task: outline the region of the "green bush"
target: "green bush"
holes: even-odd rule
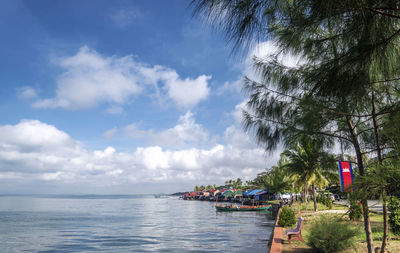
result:
[[[333,201],[331,200],[330,195],[325,194],[321,194],[317,196],[317,202],[318,202],[324,205],[329,209],[332,209],[333,205]]]
[[[328,209],[332,209],[333,205],[333,202],[331,198],[329,197],[327,198],[326,199],[325,205],[326,205]]]
[[[308,244],[319,252],[329,253],[334,252],[339,252],[350,248],[355,246],[356,241],[354,238],[358,233],[358,228],[351,224],[340,221],[339,219],[326,216],[321,216],[314,221],[309,230],[308,240]]]
[[[330,195],[326,195],[323,197],[323,201],[322,203],[326,206],[327,206],[328,209],[332,209],[333,203],[332,198],[331,200]]]
[[[348,215],[349,215],[350,220],[360,220],[362,216],[362,208],[360,204],[360,203],[353,199],[350,199],[349,202],[350,202],[349,211]]]
[[[390,227],[392,231],[395,235],[400,235],[400,202],[397,197],[391,196],[388,202],[388,204],[389,218],[388,220]]]
[[[296,224],[295,211],[288,207],[284,206],[283,205],[279,218],[278,225],[280,226],[287,227]]]

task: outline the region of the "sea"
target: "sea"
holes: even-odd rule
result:
[[[50,195],[20,196],[0,195],[0,252],[231,252],[264,253],[271,235],[274,221],[268,211],[258,212],[216,212],[214,203],[206,201],[187,201],[176,198],[155,198],[151,195]]]

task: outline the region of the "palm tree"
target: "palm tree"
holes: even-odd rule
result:
[[[282,154],[277,166],[273,166],[270,171],[267,172],[264,177],[264,188],[265,188],[271,193],[279,193],[287,192],[292,190],[292,179],[289,175],[288,177],[287,169],[285,166],[285,161],[286,159]]]
[[[230,188],[234,187],[235,183],[236,183],[235,180],[230,179],[226,181],[225,182],[225,186],[226,188]]]
[[[236,189],[241,188],[241,187],[243,183],[241,179],[239,178],[238,177],[236,181],[234,181],[234,188]]]
[[[295,143],[293,143],[289,149],[284,151],[283,154],[288,158],[289,162],[285,166],[290,174],[291,174],[295,185],[303,184],[304,197],[307,206],[307,191],[309,186],[311,185],[313,201],[314,203],[314,211],[317,211],[316,192],[316,187],[322,188],[323,186],[328,185],[329,181],[337,177],[334,158],[331,155],[323,151],[323,145],[319,140],[315,140],[308,137],[303,136]]]
[[[246,181],[246,183],[249,187],[250,188],[254,189],[259,188],[265,188],[265,177],[267,174],[267,172],[262,172],[257,175],[257,177],[252,180]]]

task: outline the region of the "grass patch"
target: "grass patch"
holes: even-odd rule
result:
[[[354,227],[358,227],[359,232],[355,238],[357,246],[356,251],[352,250],[344,251],[345,253],[356,252],[366,252],[366,239],[365,237],[363,220],[359,221],[351,221],[347,215],[343,213],[333,213],[313,212],[313,203],[308,203],[308,207],[306,210],[305,205],[299,202],[294,202],[291,208],[296,208],[296,218],[301,216],[305,219],[303,225],[302,233],[303,237],[306,241],[306,243],[298,241],[294,241],[290,244],[288,243],[287,238],[284,233],[283,249],[282,252],[290,253],[293,252],[315,252],[311,247],[306,244],[309,237],[309,230],[313,221],[321,215],[330,216],[333,218],[343,218],[345,222],[354,225]],[[380,247],[382,242],[383,230],[383,214],[370,213],[371,228],[373,233],[374,247]],[[388,251],[393,252],[400,252],[400,236],[396,236],[390,230],[389,234],[388,247]],[[348,207],[343,205],[334,204],[332,210],[348,210]],[[318,210],[320,211],[329,210],[323,205],[319,203]],[[296,227],[297,223],[290,227],[292,228]]]
[[[280,200],[271,200],[269,201],[267,201],[269,202],[267,203],[278,204],[282,201]]]
[[[291,207],[294,208],[299,211],[308,211],[312,212],[314,211],[314,207],[313,202],[309,202],[306,206],[304,203],[298,202],[294,202]],[[333,210],[348,210],[348,207],[343,205],[335,204],[335,203],[333,204],[331,209],[321,203],[317,203],[317,205],[318,211]]]
[[[374,242],[375,241],[382,241],[383,235],[383,215],[381,214],[374,213],[370,213],[370,218],[372,233]],[[357,237],[359,241],[364,241],[366,240],[365,235],[363,228],[364,225],[363,220],[355,222],[360,225],[363,233]],[[397,236],[394,234],[389,230],[389,240],[400,240],[400,236]]]

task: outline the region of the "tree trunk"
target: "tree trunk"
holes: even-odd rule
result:
[[[305,208],[307,211],[307,187],[305,182],[304,184],[304,198]]]
[[[356,131],[355,127],[350,117],[348,116],[346,117],[348,126],[351,134],[352,139],[352,143],[356,152],[358,169],[360,177],[361,176],[365,176],[365,171],[363,162],[362,158],[362,154],[358,139],[358,135]],[[372,231],[370,221],[368,203],[367,197],[362,197],[361,201],[362,205],[364,224],[364,228],[366,236],[367,245],[368,253],[373,253],[373,244]]]
[[[384,224],[383,231],[384,229],[383,239],[381,247],[381,253],[384,253],[386,250],[387,239],[389,231],[388,220],[387,206],[386,191],[384,191],[384,192],[382,195],[383,214],[383,226]]]
[[[386,247],[387,239],[389,231],[388,230],[388,226],[386,196],[386,191],[385,172],[386,174],[385,168],[383,165],[383,161],[382,152],[379,135],[377,117],[376,112],[375,99],[375,95],[374,88],[372,88],[372,118],[374,130],[376,146],[378,161],[380,167],[381,173],[381,184],[382,189],[381,197],[382,195],[383,215],[383,235],[381,249],[381,253],[383,253],[386,251]]]
[[[313,182],[312,185],[312,192],[313,196],[314,208],[314,212],[318,211],[317,210],[317,206],[316,195],[315,186]]]

